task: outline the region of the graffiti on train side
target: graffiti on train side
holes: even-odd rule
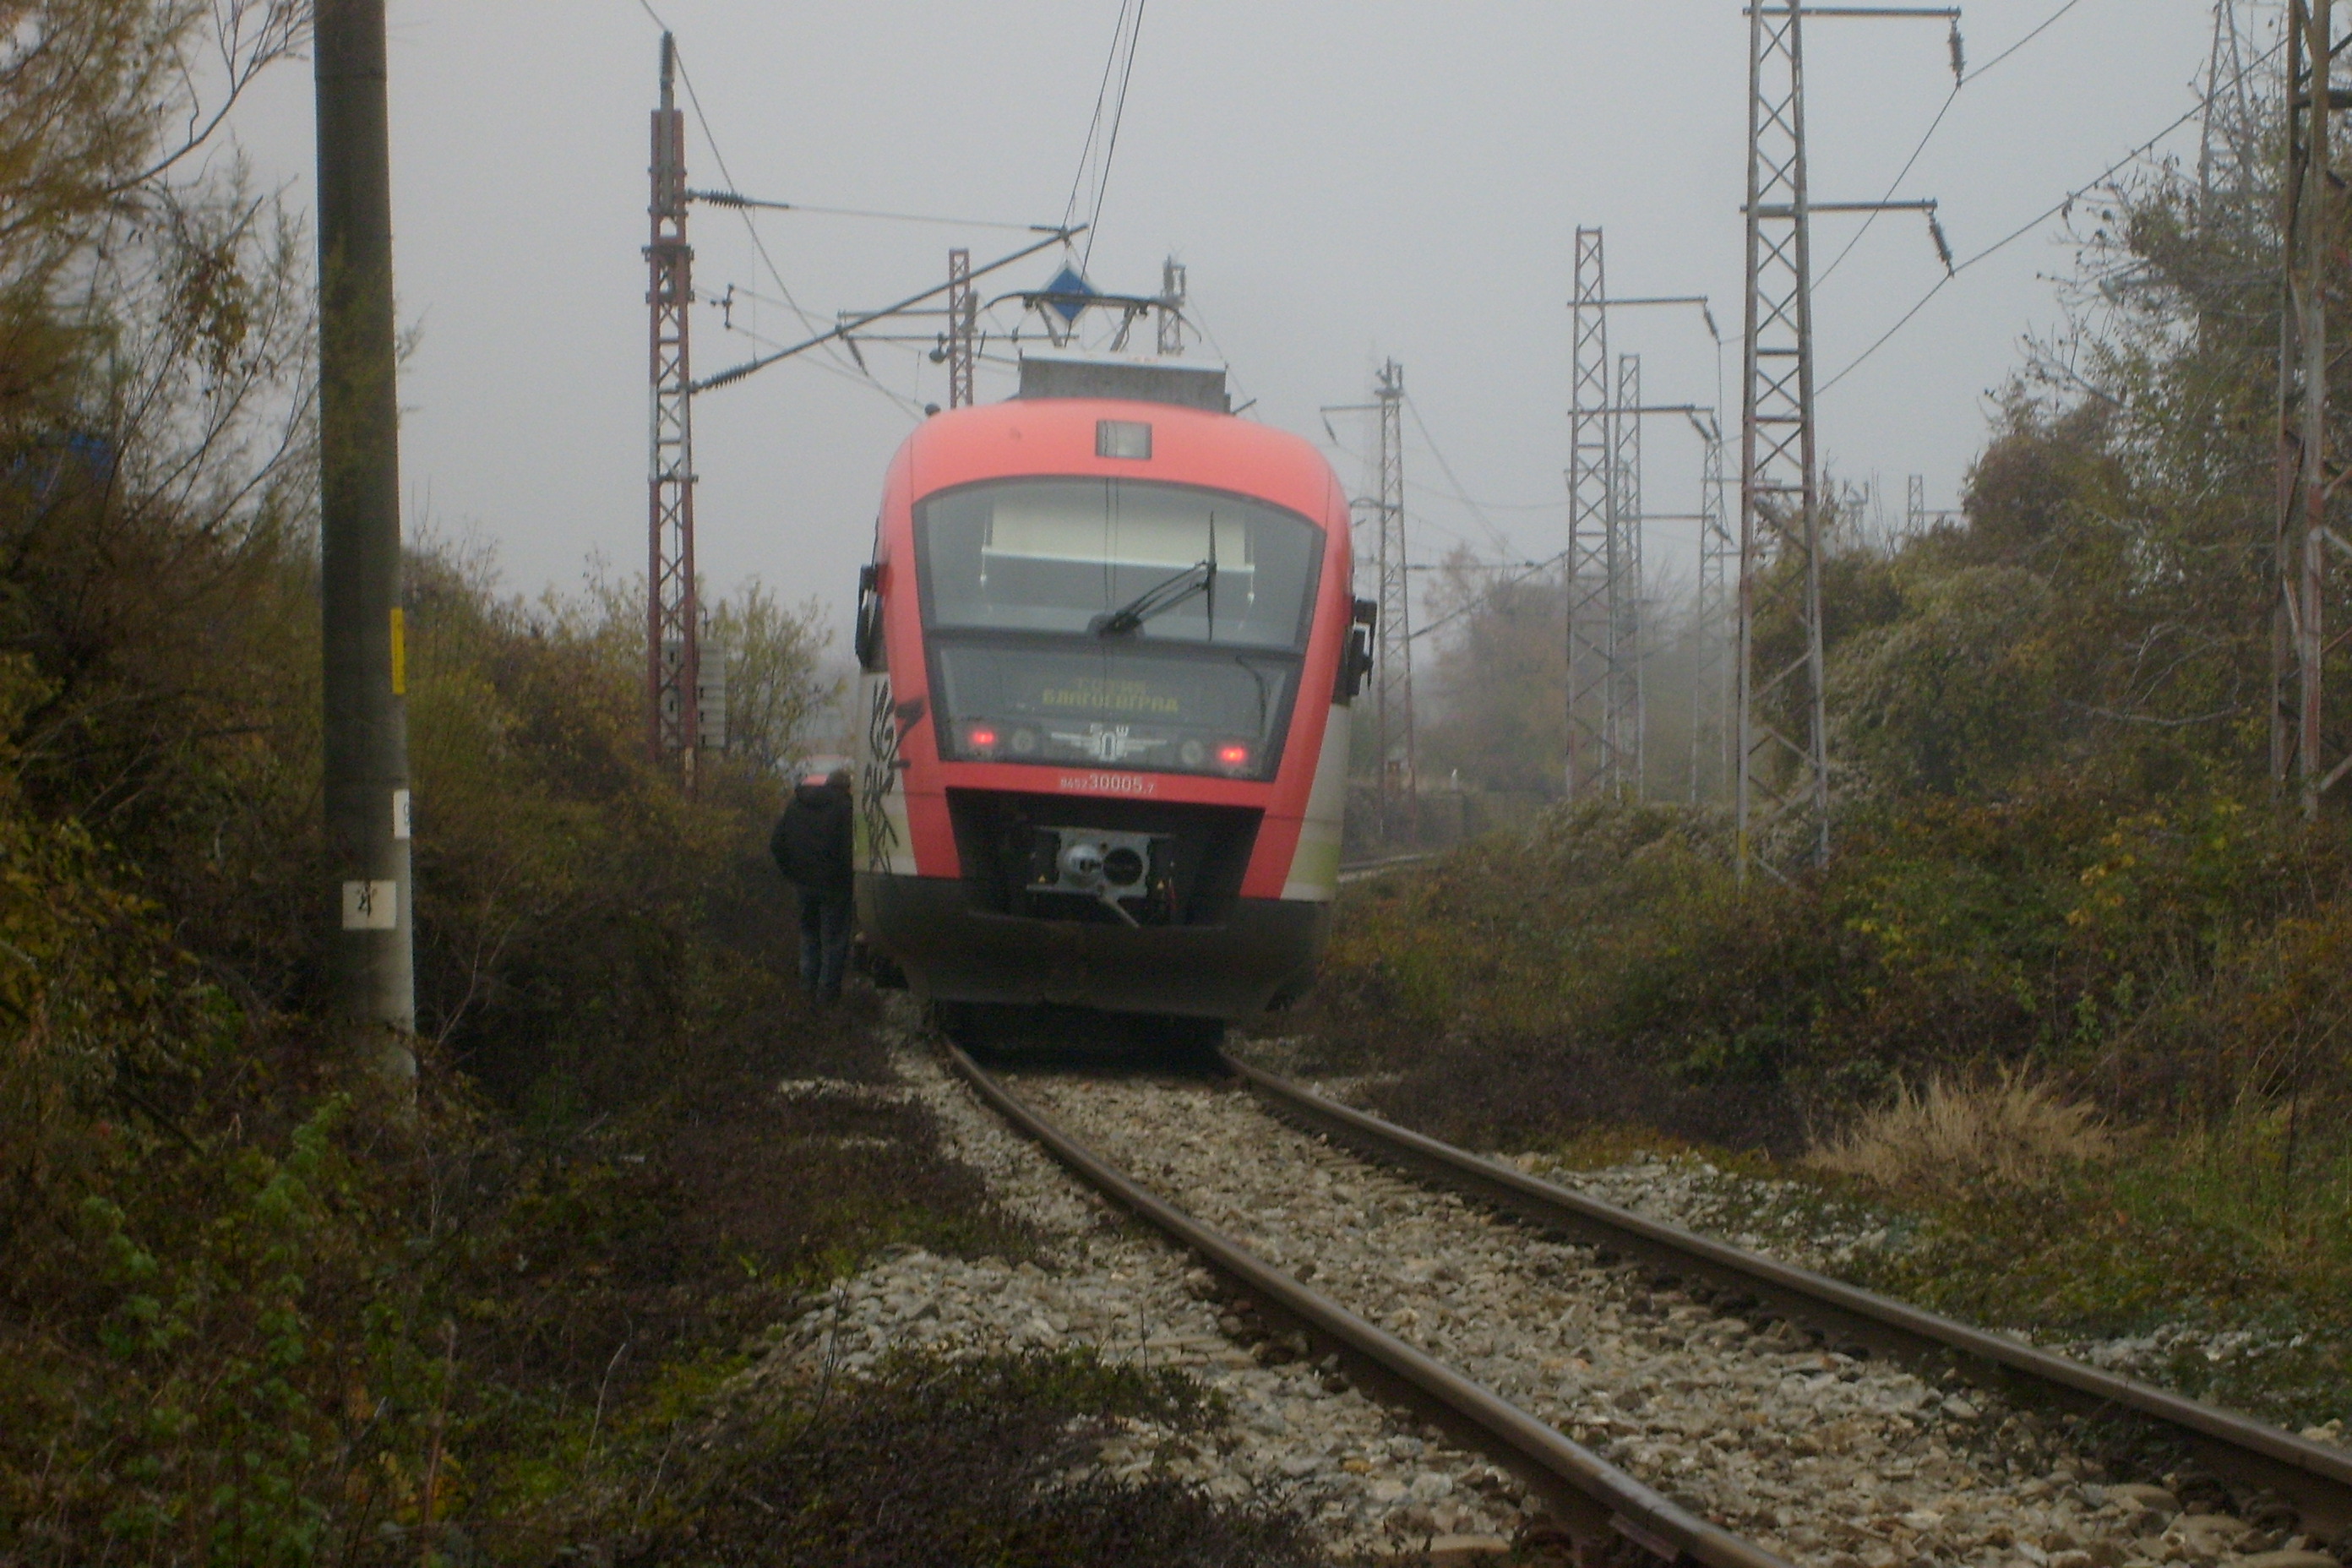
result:
[[[867,756],[858,805],[868,844],[868,870],[875,875],[888,875],[901,838],[888,806],[906,763],[899,753],[904,732],[921,721],[928,706],[920,696],[903,703],[894,703],[891,683],[886,675],[875,682],[868,717]]]

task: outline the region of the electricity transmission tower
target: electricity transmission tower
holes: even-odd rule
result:
[[[1379,575],[1377,635],[1376,729],[1379,748],[1381,837],[1400,830],[1409,843],[1418,838],[1418,776],[1412,669],[1411,617],[1406,550],[1402,423],[1403,389],[1402,366],[1390,359],[1379,373],[1374,391],[1380,424],[1377,567]]]
[[[1610,502],[1609,602],[1612,686],[1608,695],[1609,751],[1619,762],[1620,773],[1613,783],[1619,793],[1639,798],[1643,789],[1646,730],[1643,661],[1643,522],[1642,490],[1642,379],[1640,356],[1627,353],[1617,358]]]
[[[2273,619],[2272,766],[2279,788],[2294,787],[2305,814],[2316,816],[2322,797],[2352,768],[2352,754],[2327,733],[2324,664],[2347,634],[2328,635],[2326,612],[2332,554],[2352,554],[2352,544],[2328,524],[2328,501],[2345,472],[2330,449],[2329,340],[2326,291],[2341,239],[2340,208],[2332,193],[2336,178],[2330,146],[2333,114],[2342,102],[2332,84],[2332,0],[2290,0],[2287,17],[2286,105],[2288,155],[2284,193],[2285,288],[2281,356],[2276,541],[2279,595]]]
[[[1644,508],[1642,498],[1642,420],[1651,415],[1673,414],[1698,419],[1696,405],[1649,405],[1643,403],[1639,355],[1620,356],[1615,388],[1611,386],[1606,319],[1611,309],[1696,305],[1714,337],[1712,312],[1704,296],[1610,299],[1606,287],[1603,230],[1596,227],[1577,230],[1575,286],[1571,305],[1572,377],[1569,485],[1570,529],[1567,570],[1568,726],[1564,777],[1570,800],[1615,794],[1641,794],[1644,777],[1647,725],[1643,652]]]
[[[1690,772],[1690,800],[1696,805],[1704,796],[1708,761],[1712,760],[1718,785],[1730,782],[1736,764],[1731,751],[1737,734],[1731,718],[1735,693],[1732,654],[1736,640],[1732,586],[1738,543],[1728,516],[1723,436],[1719,418],[1711,416],[1700,429],[1705,445],[1695,618],[1696,668]]]
[[[1566,563],[1567,723],[1564,785],[1570,802],[1615,790],[1623,773],[1612,706],[1620,685],[1614,644],[1614,461],[1607,339],[1603,230],[1580,227],[1575,236],[1575,270],[1571,318],[1572,361],[1569,490],[1569,552]]]
[[[1926,498],[1926,478],[1922,475],[1909,475],[1907,479],[1906,503],[1905,520],[1906,532],[1914,535],[1923,532],[1929,525],[1944,523],[1964,515],[1960,510],[1929,509]]]
[[[958,247],[949,251],[949,283],[947,304],[946,357],[949,381],[949,407],[953,408],[971,406],[975,402],[974,379],[977,331],[977,306],[971,285],[970,249]]]
[[[690,784],[698,734],[698,692],[699,624],[694,558],[694,484],[689,341],[693,252],[688,242],[684,116],[674,101],[675,45],[667,32],[661,45],[660,104],[652,116],[651,239],[648,245],[650,331],[649,542],[647,592],[650,751],[656,763],[677,757]]]
[[[2200,129],[2198,171],[2200,216],[2208,212],[2216,189],[2217,163],[2225,153],[2235,164],[2234,189],[2242,194],[2255,187],[2263,134],[2248,89],[2244,38],[2237,17],[2237,0],[2216,0],[2212,37]]]
[[[1820,212],[1935,211],[1932,202],[1813,203],[1808,187],[1801,24],[1804,16],[1944,18],[1953,25],[1955,75],[1960,71],[1957,10],[1853,6],[1806,7],[1801,0],[1755,0],[1751,6],[1739,573],[1738,856],[1742,879],[1756,867],[1779,879],[1827,859],[1831,827],[1821,569],[1822,524],[1816,421],[1811,217]]]

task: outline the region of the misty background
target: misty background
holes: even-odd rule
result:
[[[1404,364],[1412,557],[1433,563],[1462,545],[1490,560],[1546,560],[1562,548],[1573,230],[1603,226],[1612,295],[1706,293],[1728,340],[1718,353],[1694,310],[1622,311],[1611,321],[1612,353],[1641,353],[1649,402],[1738,405],[1748,26],[1734,0],[1578,0],[1553,5],[1166,0],[1147,6],[1087,275],[1104,290],[1152,293],[1170,255],[1189,267],[1192,301],[1250,416],[1322,442],[1350,488],[1365,487],[1370,421],[1318,417],[1320,405],[1362,402],[1384,356]],[[408,527],[494,543],[510,589],[574,585],[591,557],[642,572],[645,548],[646,113],[656,100],[658,16],[675,30],[688,81],[689,183],[776,201],[1025,224],[1055,224],[1067,211],[1118,17],[1117,0],[790,6],[736,0],[593,0],[559,8],[482,0],[393,0],[391,27],[397,286],[414,347],[402,384]],[[1820,20],[1805,33],[1814,199],[1934,198],[1962,260],[2011,234],[2194,109],[2212,26],[2206,0],[1977,0],[1960,24],[1973,76],[1956,98],[1942,21]],[[807,355],[697,401],[698,561],[714,595],[758,577],[788,602],[816,595],[841,630],[889,455],[946,382],[920,347],[869,343],[865,374],[845,352]],[[1845,480],[1875,480],[1898,518],[1907,474],[1924,474],[1930,508],[1951,508],[2022,335],[2059,322],[2052,282],[2072,259],[2054,218],[1967,270],[1820,403],[1825,462]],[[968,245],[980,266],[1028,242],[1005,229],[696,208],[698,374],[940,281],[948,247]],[[1944,276],[1919,216],[1881,216],[1816,290],[1823,382],[1864,353]],[[312,143],[308,72],[270,75],[238,110],[236,139],[260,180],[307,205]],[[1649,511],[1697,510],[1700,446],[1680,421],[1654,421],[1644,447]],[[1690,574],[1696,526],[1661,521],[1648,533],[1652,574],[1671,583]],[[982,282],[982,298],[1045,282],[1063,259],[1051,250]],[[1861,229],[1859,217],[1816,220],[1817,276]],[[2193,117],[2156,150],[2193,158]],[[1942,124],[1897,187],[1895,175],[1942,108]],[[982,399],[1007,395],[1010,373],[983,364]]]

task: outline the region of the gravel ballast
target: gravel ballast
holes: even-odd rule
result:
[[[1090,1347],[1107,1362],[1183,1370],[1221,1399],[1225,1417],[1206,1430],[1181,1434],[1132,1420],[1102,1448],[1098,1463],[1115,1476],[1171,1475],[1223,1500],[1250,1499],[1288,1508],[1312,1521],[1335,1556],[1354,1557],[1436,1547],[1455,1561],[1502,1546],[1525,1523],[1527,1506],[1517,1480],[1411,1417],[1369,1400],[1229,1300],[1219,1281],[1178,1248],[1119,1215],[981,1105],[927,1053],[910,1047],[896,1059],[907,1092],[936,1113],[950,1152],[986,1178],[995,1201],[1045,1238],[1039,1262],[964,1261],[912,1250],[888,1257],[837,1287],[789,1327],[762,1376],[856,1376],[896,1352],[957,1356]]]
[[[2325,1568],[2335,1562],[2303,1540],[2223,1514],[2201,1512],[2199,1489],[2126,1483],[2076,1454],[2063,1424],[1885,1364],[1823,1352],[1787,1329],[1724,1316],[1675,1290],[1653,1289],[1632,1267],[1601,1268],[1588,1250],[1548,1240],[1444,1194],[1425,1190],[1273,1121],[1243,1093],[1202,1083],[1022,1074],[1012,1087],[1139,1180],[1373,1321],[1444,1359],[1698,1512],[1799,1563],[1848,1568],[1931,1563],[2105,1568],[2168,1563]]]

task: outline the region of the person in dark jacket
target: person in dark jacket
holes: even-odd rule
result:
[[[799,889],[802,939],[800,963],[803,986],[822,1004],[839,1000],[851,936],[853,900],[853,859],[851,777],[847,768],[837,768],[825,776],[804,779],[795,790],[772,836],[771,851],[782,874]]]

